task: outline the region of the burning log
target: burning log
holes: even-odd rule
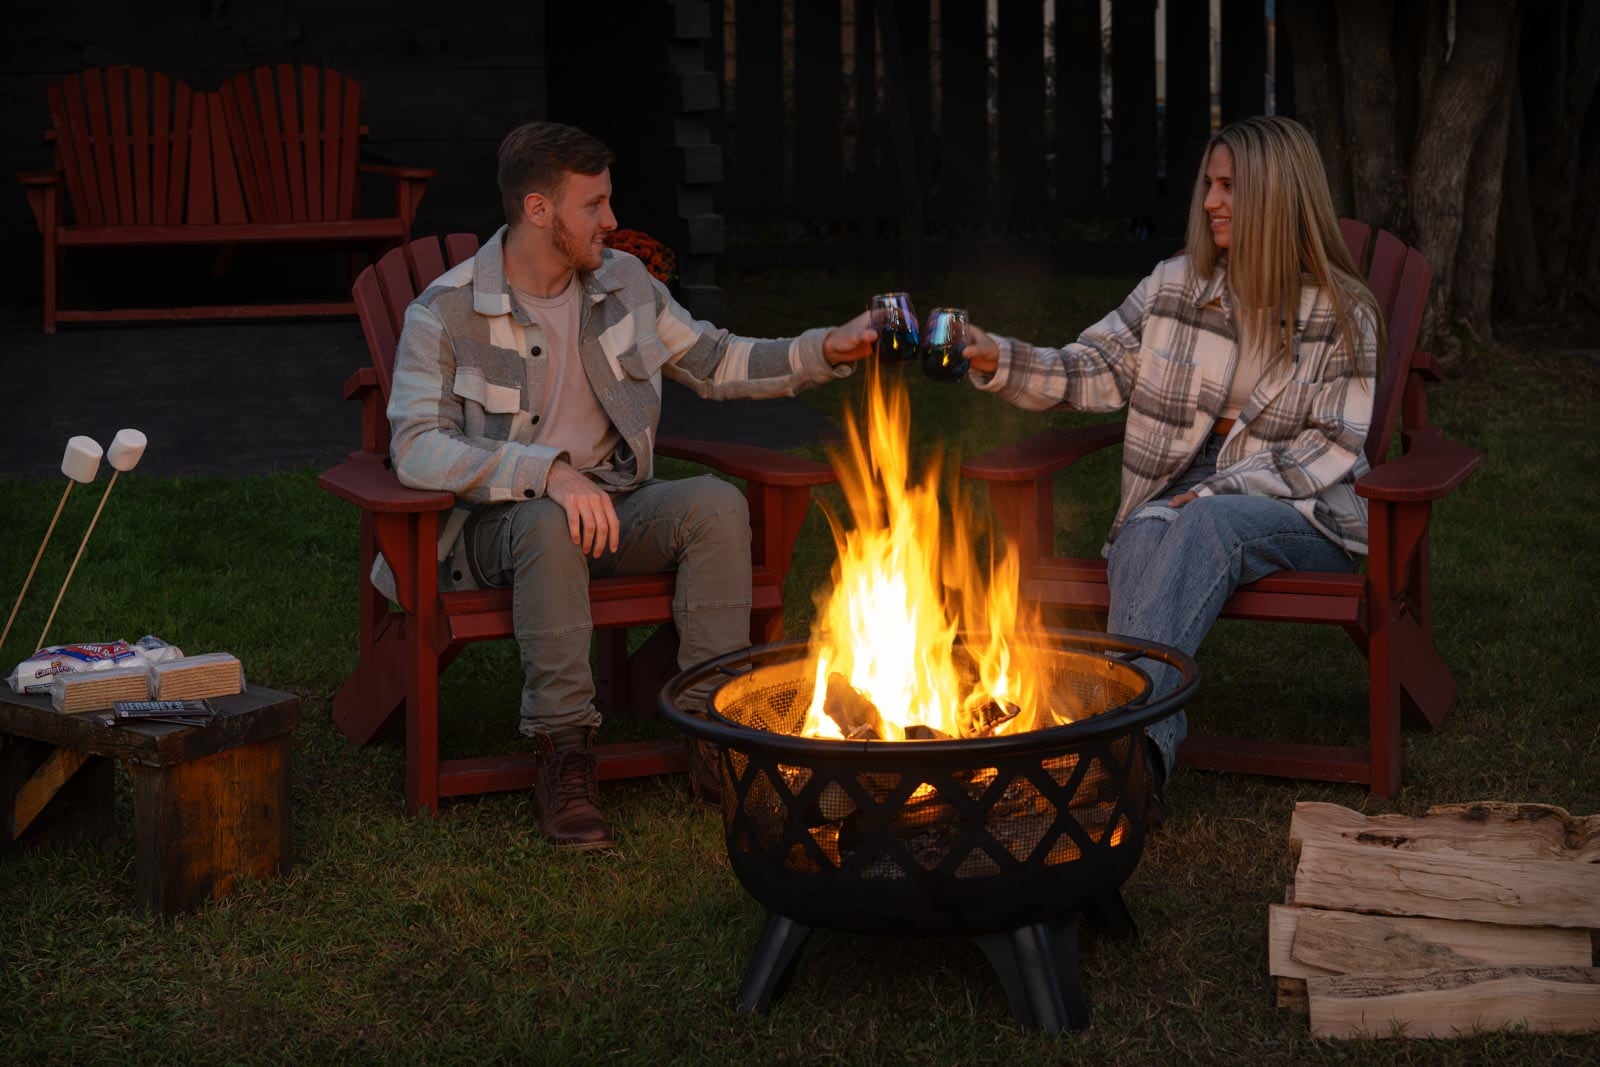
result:
[[[1277,981],[1279,1006],[1310,1013],[1312,1032],[1320,1036],[1384,1035],[1447,1036],[1456,1030],[1524,1024],[1532,1030],[1600,1031],[1600,969],[1591,967],[1590,930],[1600,926],[1600,864],[1600,818],[1579,819],[1545,805],[1479,804],[1436,807],[1423,817],[1366,816],[1332,804],[1297,804],[1290,832],[1298,868],[1284,905],[1269,908],[1269,969]]]
[[[885,732],[880,712],[873,702],[857,690],[839,673],[829,673],[823,707],[826,714],[835,722],[844,738],[850,740],[876,740],[884,738]]]

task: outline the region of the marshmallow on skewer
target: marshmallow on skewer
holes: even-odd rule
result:
[[[148,442],[145,434],[135,429],[125,428],[118,431],[107,454],[107,458],[113,469],[113,473],[104,491],[67,573],[35,647],[45,647],[44,642],[57,611],[99,518],[120,473],[133,469],[141,458]]]
[[[118,431],[107,453],[107,460],[117,472],[131,471],[141,459],[148,442],[145,434],[137,429],[125,428]]]
[[[67,443],[61,464],[62,473],[69,478],[16,600],[4,627],[0,632],[0,647],[4,646],[21,604],[74,484],[78,483],[91,484],[97,475],[103,451],[98,443],[88,436],[74,435]]]
[[[74,481],[85,484],[92,482],[97,475],[100,462],[104,453],[100,445],[90,437],[77,435],[68,440],[61,464],[61,472]]]

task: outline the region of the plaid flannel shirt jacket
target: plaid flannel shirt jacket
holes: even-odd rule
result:
[[[504,226],[472,257],[443,274],[409,305],[397,350],[388,409],[394,470],[406,487],[451,491],[467,506],[542,497],[551,463],[567,457],[561,449],[533,442],[536,413],[542,410],[549,361],[542,352],[543,330],[512,300],[504,271]],[[598,270],[578,273],[582,289],[578,351],[581,366],[622,440],[608,465],[587,474],[613,491],[627,491],[651,478],[664,375],[711,399],[762,398],[789,395],[851,373],[852,365],[829,366],[822,351],[827,328],[812,329],[791,340],[746,339],[691,316],[632,254],[607,249]],[[459,533],[470,509],[458,506],[442,527],[438,548],[442,591],[471,587],[470,569],[459,558]],[[378,588],[392,596],[392,576],[380,557],[371,576]]]
[[[1040,348],[999,336],[1000,362],[994,375],[973,374],[973,384],[1027,410],[1043,410],[1060,406],[1086,411],[1112,411],[1128,406],[1119,503],[1106,548],[1130,515],[1174,483],[1198,454],[1225,402],[1238,357],[1237,331],[1224,267],[1220,264],[1210,279],[1194,278],[1184,255],[1163,262],[1111,313],[1061,349]],[[1286,499],[1316,528],[1353,555],[1367,553],[1367,503],[1355,493],[1354,482],[1369,469],[1364,452],[1375,396],[1376,324],[1364,310],[1358,317],[1359,352],[1351,353],[1344,343],[1332,302],[1313,285],[1304,285],[1293,338],[1294,360],[1273,363],[1250,394],[1219,454],[1216,473],[1197,488],[1197,495],[1246,494]]]

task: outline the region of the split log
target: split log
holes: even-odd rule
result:
[[[1600,1030],[1600,969],[1585,967],[1494,967],[1406,976],[1342,975],[1307,979],[1311,1033],[1319,1037],[1402,1036],[1413,1038],[1447,1037],[1520,1025],[1537,1032],[1580,1032]]]
[[[1591,961],[1590,937],[1586,930],[1515,926],[1428,918],[1399,917],[1273,906],[1270,910],[1269,943],[1272,975],[1306,978],[1331,974],[1409,972],[1466,969],[1496,965],[1588,966]]]
[[[1303,978],[1277,977],[1276,982],[1276,1006],[1280,1009],[1305,1014],[1309,1011],[1307,980]]]
[[[1518,860],[1497,860],[1451,852],[1407,852],[1349,844],[1315,844],[1303,842],[1295,879],[1298,905],[1393,915],[1411,915],[1525,926],[1600,928],[1600,864]]]
[[[1296,805],[1290,827],[1290,846],[1297,858],[1304,843],[1364,845],[1407,852],[1453,852],[1499,860],[1534,860],[1557,859],[1589,864],[1600,864],[1600,816],[1574,817],[1561,808],[1546,805],[1487,802],[1433,807],[1425,817],[1390,815],[1370,817],[1335,804],[1302,802]]]

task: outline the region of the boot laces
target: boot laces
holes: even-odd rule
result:
[[[554,751],[550,776],[553,781],[555,806],[558,809],[573,801],[584,800],[594,803],[598,800],[595,752],[589,747],[573,747]]]

